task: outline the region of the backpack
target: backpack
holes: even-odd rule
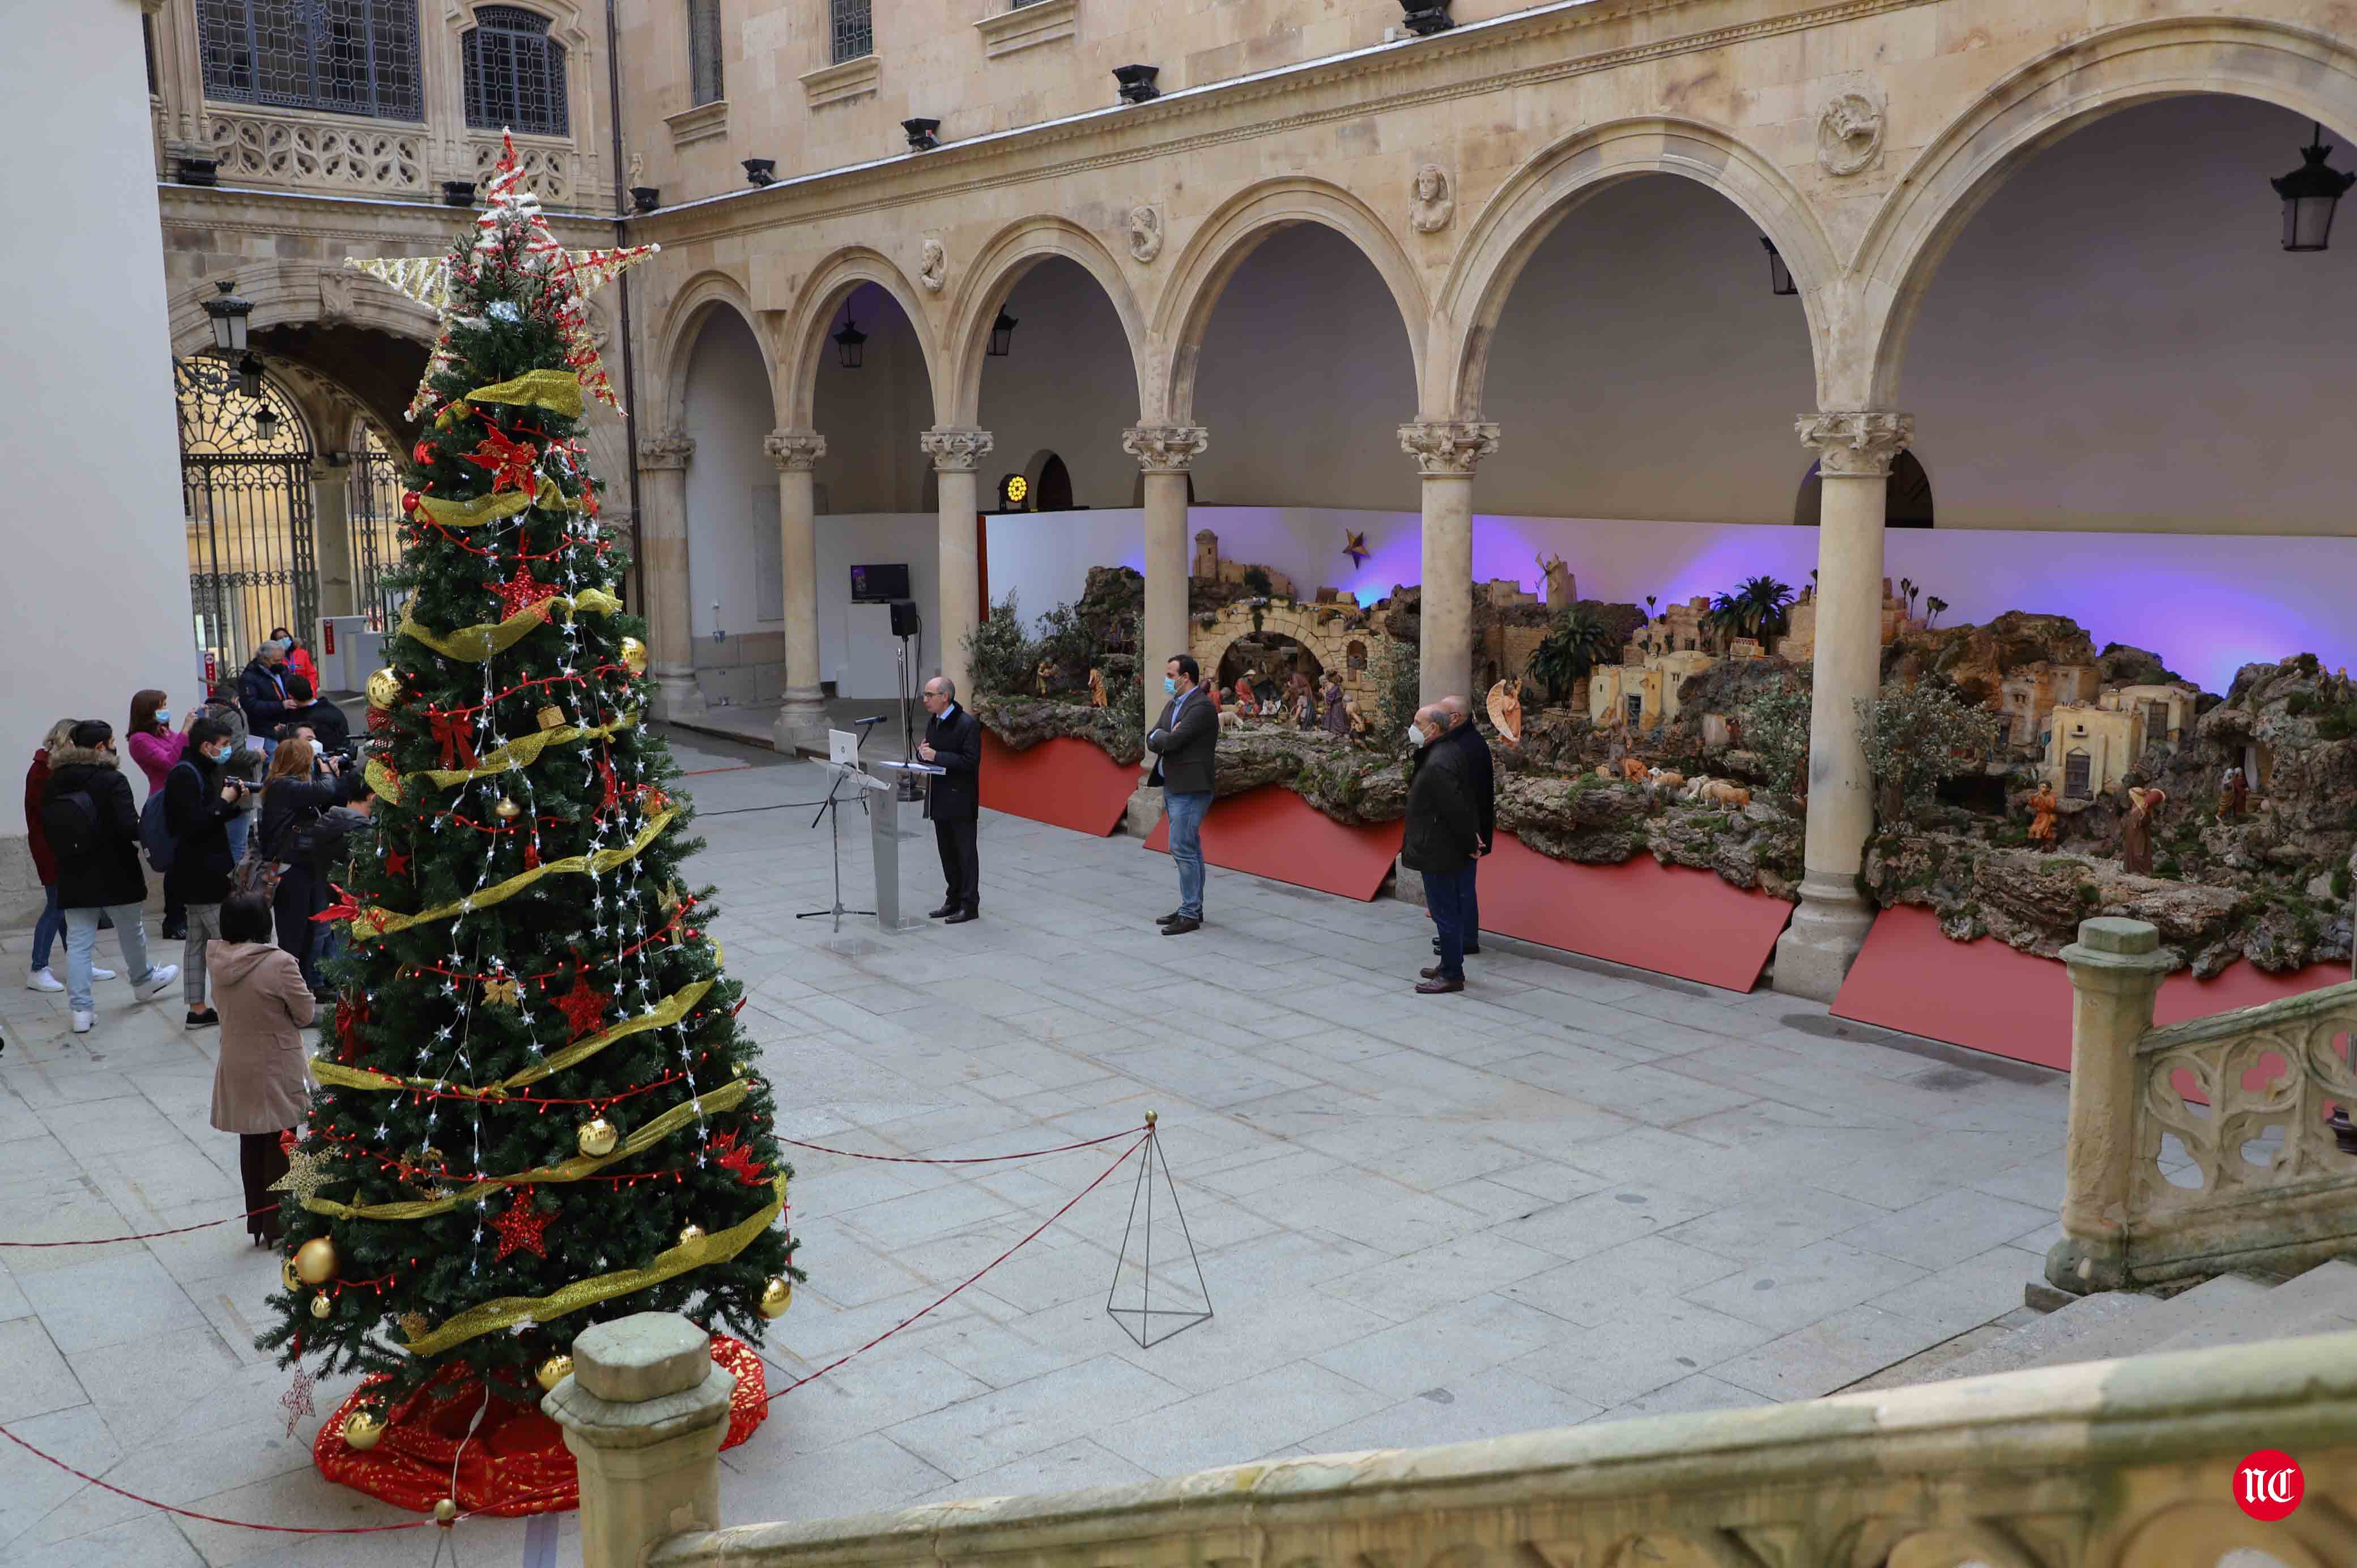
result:
[[[43,832],[53,853],[62,859],[79,860],[94,854],[100,844],[98,807],[85,789],[51,793],[43,803],[41,813]]]
[[[169,875],[176,858],[178,835],[168,822],[166,808],[170,774],[166,786],[156,790],[143,806],[140,817],[140,839],[150,865],[157,874]],[[170,772],[175,775],[183,767],[195,771],[192,764],[181,760]],[[199,773],[200,793],[203,777]]]
[[[246,854],[232,869],[231,880],[232,891],[237,894],[256,896],[273,901],[282,875],[282,867],[279,862],[264,852],[258,832],[250,834]]]

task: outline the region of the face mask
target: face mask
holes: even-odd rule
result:
[[[1175,695],[1178,689],[1176,678],[1166,675],[1163,682],[1166,694]]]
[[[1424,733],[1419,725],[1412,724],[1408,727],[1408,736],[1412,749],[1419,749],[1427,742]]]

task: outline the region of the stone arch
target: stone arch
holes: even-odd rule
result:
[[[1170,284],[1161,298],[1151,338],[1157,349],[1141,376],[1145,422],[1189,423],[1202,335],[1227,282],[1258,245],[1280,228],[1301,222],[1318,223],[1344,236],[1377,269],[1400,312],[1419,387],[1425,377],[1429,312],[1425,288],[1399,240],[1363,201],[1339,187],[1310,178],[1288,177],[1258,184],[1232,198],[1199,227],[1174,264]]]
[[[948,342],[949,379],[935,401],[948,411],[940,423],[971,426],[979,424],[979,397],[989,334],[996,314],[1022,277],[1041,263],[1059,256],[1072,262],[1094,280],[1119,317],[1139,386],[1140,406],[1144,407],[1146,327],[1143,312],[1112,253],[1094,234],[1066,219],[1037,215],[1008,225],[985,245],[966,270],[966,284],[953,310]]]
[[[762,352],[770,384],[773,405],[778,394],[779,354],[761,314],[753,308],[748,293],[739,280],[724,272],[705,271],[693,276],[669,304],[654,340],[658,349],[652,358],[661,380],[651,401],[659,417],[648,422],[655,433],[677,430],[683,417],[688,371],[697,342],[713,311],[731,310],[741,318]]]
[[[215,295],[215,280],[235,277],[239,295],[253,303],[248,331],[277,327],[340,323],[381,331],[421,344],[431,344],[439,327],[435,311],[354,271],[305,262],[259,263],[244,259],[183,290],[168,302],[172,353],[178,358],[210,348],[213,334],[201,301]]]
[[[2285,1520],[2266,1524],[2246,1517],[2230,1502],[2199,1501],[2164,1507],[2137,1525],[2115,1559],[2119,1568],[2165,1568],[2180,1563],[2220,1564],[2241,1553],[2260,1553],[2287,1568],[2321,1568],[2324,1563],[2348,1562],[2357,1548],[2357,1531],[2335,1510],[2306,1506]]]
[[[1824,345],[1834,314],[1831,295],[1842,274],[1832,245],[1812,209],[1770,159],[1723,130],[1695,122],[1655,116],[1620,121],[1583,131],[1543,152],[1515,172],[1482,207],[1440,290],[1436,314],[1432,383],[1423,394],[1427,418],[1479,420],[1491,337],[1515,282],[1534,252],[1581,201],[1611,185],[1647,174],[1670,174],[1705,185],[1737,207],[1775,243],[1800,289],[1822,387],[1825,372]]]
[[[2129,23],[2053,49],[1997,84],[1924,146],[1871,222],[1851,268],[1857,321],[1829,372],[1821,371],[1826,407],[1895,407],[1906,340],[1941,258],[1995,189],[2035,155],[2096,117],[2158,98],[2208,93],[2253,98],[2333,125],[2343,136],[2357,121],[2357,50],[2324,34],[2258,18],[2206,17]]]
[[[1373,700],[1372,672],[1363,662],[1354,667],[1348,652],[1351,642],[1367,643],[1375,635],[1357,606],[1345,603],[1330,607],[1296,601],[1273,603],[1263,607],[1262,625],[1255,633],[1248,607],[1233,604],[1220,611],[1209,628],[1189,617],[1189,647],[1208,679],[1213,678],[1237,639],[1254,637],[1282,637],[1300,645],[1316,659],[1322,672],[1339,677],[1348,696],[1361,703]]]
[[[790,429],[812,428],[818,371],[835,314],[844,298],[861,283],[873,283],[889,294],[905,315],[917,339],[932,394],[936,424],[941,424],[945,381],[931,320],[907,278],[886,256],[868,246],[850,246],[834,252],[817,266],[801,294],[780,343],[782,374],[771,378],[778,398],[779,425]]]

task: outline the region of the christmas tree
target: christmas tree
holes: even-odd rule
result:
[[[339,995],[314,1068],[321,1087],[292,1156],[279,1322],[260,1342],[299,1369],[374,1375],[321,1433],[317,1452],[327,1473],[422,1508],[447,1492],[449,1455],[479,1408],[511,1424],[503,1444],[476,1433],[476,1453],[534,1451],[539,1463],[476,1480],[462,1507],[499,1506],[571,1464],[533,1402],[568,1369],[567,1347],[591,1323],[648,1310],[676,1311],[753,1342],[791,1297],[792,1244],[780,1226],[786,1180],[751,1043],[735,1025],[741,996],[705,929],[713,908],[683,881],[691,812],[665,743],[646,730],[643,629],[614,596],[625,563],[576,437],[588,399],[612,403],[581,299],[643,252],[565,251],[551,235],[510,154],[476,229],[445,258],[355,263],[444,314],[413,417],[420,418],[396,588],[408,590],[404,618],[371,687],[372,835],[335,883],[339,902],[321,918],[349,922],[350,955],[328,966]],[[759,1417],[758,1385],[738,1394],[744,1432]],[[742,1382],[758,1379],[759,1360],[734,1346]]]

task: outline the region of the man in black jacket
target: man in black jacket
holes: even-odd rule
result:
[[[222,719],[203,715],[190,726],[188,749],[167,775],[164,789],[164,822],[175,843],[170,865],[165,875],[167,893],[183,904],[188,922],[180,973],[187,1007],[185,1025],[190,1030],[218,1026],[219,1017],[208,1003],[207,942],[220,936],[220,908],[230,894],[233,863],[227,828],[242,810],[243,785],[224,767],[231,754],[231,727]]]
[[[253,735],[264,738],[264,753],[274,751],[277,730],[290,716],[285,678],[290,672],[285,667],[284,648],[274,641],[264,641],[240,677],[240,700]]]
[[[930,716],[919,752],[920,759],[945,769],[930,780],[927,811],[933,823],[946,884],[944,903],[930,914],[946,924],[966,923],[978,918],[978,828],[981,739],[979,721],[956,703],[953,681],[938,676],[925,682],[921,700]]]
[[[1445,744],[1448,715],[1438,704],[1420,710],[1411,729],[1411,743],[1424,753],[1415,767],[1409,787],[1401,864],[1423,875],[1427,905],[1439,933],[1439,963],[1423,970],[1416,992],[1428,994],[1463,991],[1463,901],[1480,845],[1479,811],[1475,802],[1470,766],[1461,747]]]
[[[43,831],[58,864],[58,885],[67,931],[69,1002],[73,1033],[88,1033],[94,1024],[92,959],[101,917],[111,916],[128,974],[143,1000],[162,994],[178,976],[178,965],[151,965],[146,948],[143,912],[148,886],[140,862],[140,823],[128,784],[122,773],[112,726],[102,720],[86,720],[73,726],[68,746],[52,754],[42,817]]]
[[[1469,765],[1469,779],[1479,818],[1480,856],[1488,856],[1494,847],[1496,796],[1494,761],[1488,743],[1472,720],[1468,702],[1459,695],[1443,697],[1440,705],[1451,725],[1444,743],[1461,748]],[[1461,934],[1464,954],[1472,955],[1480,952],[1478,894],[1478,860],[1465,874]],[[1440,940],[1436,936],[1433,951],[1440,952]]]
[[[1199,832],[1213,800],[1219,719],[1214,704],[1200,684],[1200,665],[1190,655],[1183,654],[1167,660],[1164,684],[1168,699],[1159,719],[1146,736],[1146,746],[1157,758],[1146,782],[1163,788],[1169,825],[1168,848],[1179,874],[1180,907],[1159,920],[1166,937],[1200,930],[1203,918],[1204,869]]]

